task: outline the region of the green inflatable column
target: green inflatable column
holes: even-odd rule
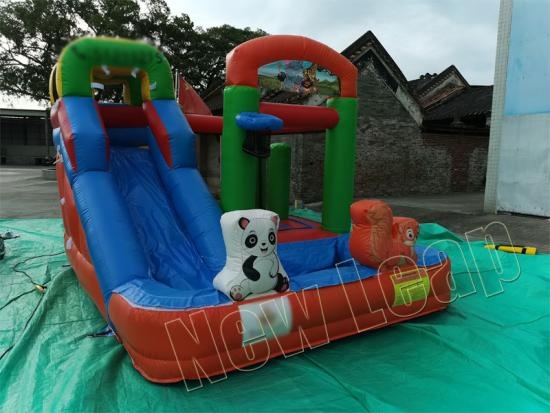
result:
[[[289,201],[290,183],[291,161],[291,149],[289,143],[275,143],[271,145],[271,153],[268,161],[266,185],[263,185],[267,193],[265,198],[266,202],[265,208],[278,214],[281,219],[287,219],[289,214]]]
[[[339,115],[339,123],[333,128],[327,130],[326,135],[323,187],[323,203],[322,226],[325,230],[338,233],[349,232],[351,223],[349,208],[353,200],[354,190],[355,143],[357,116],[357,98],[334,97],[327,101],[327,106],[337,111]]]
[[[240,128],[236,123],[236,116],[242,112],[258,112],[260,96],[256,88],[245,86],[229,86],[224,88],[223,103],[224,110],[223,119],[223,131],[221,141],[221,206],[224,211],[255,208],[257,204],[258,172],[258,159],[242,151],[242,145],[246,136],[246,131]]]

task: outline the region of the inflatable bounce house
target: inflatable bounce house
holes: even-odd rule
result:
[[[168,61],[157,49],[143,42],[106,38],[83,38],[70,43],[61,54],[50,80],[52,136],[58,151],[57,175],[65,234],[65,249],[78,279],[133,360],[134,367],[146,378],[157,383],[217,376],[233,370],[253,369],[275,356],[288,355],[344,337],[444,309],[449,301],[449,260],[438,251],[414,245],[419,225],[412,219],[395,217],[382,201],[363,200],[353,204],[356,113],[356,68],[343,56],[321,43],[299,36],[266,36],[241,44],[228,54],[223,116],[183,112],[175,98],[174,83]],[[270,135],[326,130],[322,219],[320,223],[289,215],[290,146],[270,141]],[[221,200],[214,199],[196,168],[196,133],[221,133]],[[261,102],[260,81],[284,88],[289,85],[305,91],[323,87],[332,94],[325,107]],[[124,103],[102,103],[96,94],[103,86],[123,85]],[[291,80],[288,68],[295,62],[310,62],[301,67],[302,81]],[[267,66],[272,76],[261,74]]]

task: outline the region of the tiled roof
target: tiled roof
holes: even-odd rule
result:
[[[386,64],[392,71],[400,83],[407,85],[407,81],[404,75],[398,66],[371,30],[369,30],[340,53],[354,63],[358,60],[364,51],[371,47],[375,49]]]
[[[376,56],[386,65],[395,79],[401,86],[401,88],[409,94],[413,100],[417,100],[411,88],[409,83],[399,67],[372,31],[369,30],[341,52],[341,54],[357,65],[361,59],[370,48],[376,52]]]
[[[461,89],[425,112],[424,120],[429,121],[447,119],[459,119],[466,116],[479,115],[485,115],[490,114],[491,110],[492,100],[493,86],[472,86]]]
[[[425,85],[429,83],[433,78],[437,76],[437,72],[433,74],[427,73],[424,75],[420,76],[420,78],[412,80],[408,82],[409,87],[414,94],[417,94],[418,90],[422,89]]]
[[[435,87],[442,82],[449,76],[453,74],[457,76],[464,84],[466,86],[470,86],[466,80],[455,66],[451,65],[445,69],[445,70],[438,74],[428,75],[430,74],[424,75],[424,78],[416,79],[408,82],[409,86],[414,92],[417,97],[420,97],[425,94],[431,89]]]

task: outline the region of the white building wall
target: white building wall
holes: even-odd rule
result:
[[[546,0],[501,0],[501,6],[493,104],[492,125],[489,152],[485,206],[487,212],[504,211],[546,216],[550,216],[550,47],[550,26],[547,21],[550,14],[550,2]]]

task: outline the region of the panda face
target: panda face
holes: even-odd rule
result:
[[[243,249],[248,255],[252,255],[260,257],[264,257],[273,253],[274,251],[277,239],[276,232],[276,226],[272,220],[263,218],[256,218],[249,220],[246,218],[241,218],[238,223],[243,230],[243,233],[241,239],[241,244]]]

